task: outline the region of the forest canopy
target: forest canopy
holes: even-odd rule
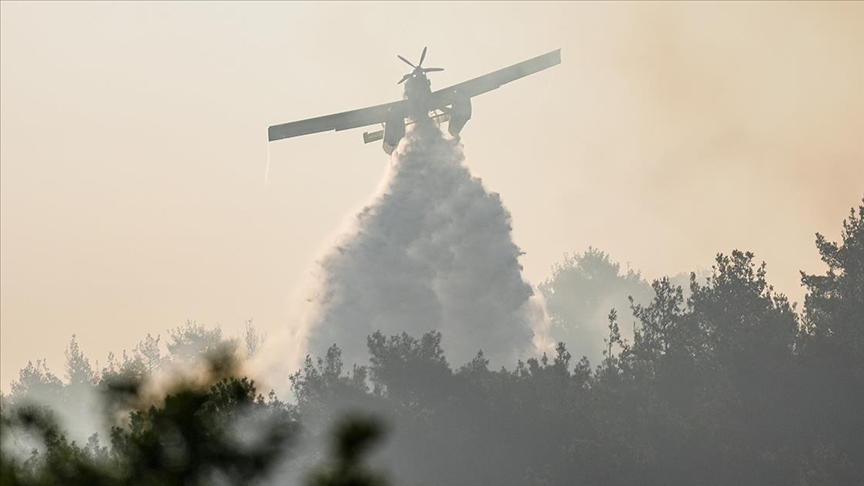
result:
[[[636,270],[624,270],[597,248],[565,259],[540,288],[547,300],[557,344],[556,352],[491,370],[481,348],[469,363],[450,363],[442,348],[440,331],[421,335],[373,333],[367,337],[368,363],[344,363],[338,342],[323,357],[308,356],[302,368],[287,377],[294,396],[282,397],[260,391],[239,365],[259,348],[264,337],[250,324],[241,339],[225,338],[219,329],[190,321],[162,336],[147,335],[138,345],[96,368],[71,337],[61,379],[40,360],[27,364],[0,403],[1,483],[5,484],[200,484],[421,485],[766,484],[827,485],[864,483],[864,258],[864,201],[844,219],[839,242],[816,234],[816,248],[828,269],[823,274],[800,273],[807,297],[799,310],[769,285],[767,265],[747,250],[718,254],[709,272],[645,282]]]

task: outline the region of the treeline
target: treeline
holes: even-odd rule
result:
[[[622,287],[633,297],[628,311],[619,304],[605,316],[605,335],[597,362],[571,354],[563,341],[552,355],[493,370],[480,351],[472,362],[455,366],[447,361],[437,331],[420,336],[374,334],[368,337],[369,364],[346,366],[336,345],[321,358],[308,357],[304,367],[289,378],[295,396],[291,404],[259,396],[250,381],[232,376],[230,364],[220,363],[221,349],[244,348],[242,341],[229,342],[192,323],[172,333],[166,357],[147,352],[154,337],[96,375],[73,341],[69,348],[66,385],[40,364],[27,366],[3,403],[3,485],[29,478],[53,478],[65,471],[83,475],[93,465],[121,484],[195,484],[245,484],[267,476],[275,485],[312,480],[327,484],[383,484],[383,470],[395,485],[762,484],[805,485],[864,484],[864,203],[843,222],[841,241],[834,243],[817,234],[816,246],[829,271],[819,275],[801,274],[807,293],[800,312],[766,282],[766,267],[746,251],[720,255],[705,276],[692,274],[685,286],[672,279],[655,280],[646,296],[639,274],[624,272],[596,249],[567,260],[543,286],[557,332],[582,333],[599,308],[619,299]],[[107,390],[121,419],[111,430],[111,447],[102,447],[95,436],[86,446],[73,445],[58,431],[42,434],[41,444],[30,457],[12,456],[7,443],[40,420],[34,410],[23,405],[26,395],[43,393],[71,396],[74,384]],[[149,409],[136,385],[157,367],[202,354],[209,355],[208,381],[168,395]],[[362,420],[342,427],[344,443],[333,461],[323,444],[332,423],[351,411],[379,417],[381,422]],[[364,462],[360,457],[366,443],[383,431],[375,426],[382,423],[388,440]],[[330,463],[312,479],[295,471]],[[246,338],[245,348],[254,349],[257,338]],[[349,473],[367,482],[344,482]]]
[[[74,335],[66,351],[66,383],[53,374],[41,360],[27,365],[0,404],[0,485],[212,485],[285,484],[280,475],[299,440],[306,436],[296,406],[282,401],[271,391],[266,398],[258,391],[253,380],[239,376],[240,364],[260,347],[262,337],[249,322],[243,340],[223,338],[220,329],[189,322],[169,332],[168,353],[163,355],[159,338],[149,335],[121,360],[110,354],[107,365],[97,372],[80,350]],[[301,474],[287,470],[291,479],[313,486],[358,485],[388,485],[385,475],[368,468],[361,460],[368,449],[383,435],[381,420],[369,414],[345,413],[328,425],[330,451],[326,454],[306,455]]]

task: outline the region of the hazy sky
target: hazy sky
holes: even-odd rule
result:
[[[379,144],[362,145],[362,130],[315,135],[271,144],[269,182],[264,184],[268,125],[391,101],[402,95],[396,83],[406,70],[396,53],[415,60],[428,44],[427,65],[447,68],[430,76],[437,89],[562,47],[562,65],[474,99],[474,116],[463,132],[467,165],[512,211],[515,242],[527,253],[521,258],[529,281],[540,283],[563,254],[597,246],[651,278],[710,266],[715,253],[747,248],[768,262],[769,280],[795,300],[802,300],[797,271],[822,271],[813,241],[816,230],[836,240],[842,220],[864,195],[864,3],[514,3],[447,3],[5,2],[0,4],[0,380],[5,390],[28,360],[46,357],[55,374],[63,374],[63,350],[74,332],[87,356],[104,364],[108,352],[132,348],[146,333],[161,334],[189,319],[222,325],[227,334],[238,334],[248,318],[271,334],[293,324],[292,302],[318,256],[358,208],[369,201],[389,163]]]

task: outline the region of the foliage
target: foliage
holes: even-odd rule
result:
[[[373,418],[353,415],[339,420],[335,427],[333,446],[335,458],[334,464],[320,468],[312,474],[308,483],[311,486],[385,486],[389,484],[384,474],[370,470],[362,461],[363,455],[383,434],[383,429],[379,422]]]
[[[552,335],[558,341],[567,342],[580,356],[584,355],[594,362],[599,361],[602,354],[602,340],[605,330],[604,321],[611,308],[620,311],[629,309],[629,297],[641,304],[651,300],[651,288],[638,272],[628,268],[622,273],[620,264],[613,262],[608,254],[595,248],[590,248],[582,254],[564,256],[565,260],[555,266],[551,277],[538,286],[544,297],[552,323]],[[625,334],[630,335],[630,328],[627,326]]]
[[[51,408],[33,404],[25,394],[41,388],[59,389],[57,397],[64,397],[67,389],[82,386],[72,381],[64,385],[39,362],[24,369],[9,401],[4,395],[0,412],[0,479],[4,485],[56,485],[79,484],[106,485],[239,485],[263,481],[288,459],[291,448],[302,434],[297,408],[279,400],[272,391],[266,399],[258,393],[253,380],[235,377],[228,357],[215,356],[211,351],[219,346],[203,350],[209,372],[202,384],[201,378],[163,377],[161,383],[139,379],[141,374],[128,372],[142,360],[126,360],[124,368],[111,360],[97,387],[89,392],[102,394],[106,421],[111,421],[120,411],[126,417],[110,428],[110,446],[102,446],[98,433],[90,436],[83,446],[68,438],[60,421]],[[362,452],[380,433],[380,423],[365,418],[343,423],[338,430],[343,448],[338,450],[337,467],[332,471],[321,469],[325,484],[345,484],[345,478],[365,478],[372,481],[361,484],[384,484],[382,475],[369,473],[361,461]],[[83,369],[85,361],[73,338],[68,354],[70,363],[76,363]],[[166,387],[163,394],[153,395],[153,387]]]
[[[194,321],[187,321],[184,325],[169,331],[171,341],[167,343],[167,348],[173,361],[183,364],[191,364],[197,361],[200,357],[209,355],[222,356],[232,353],[237,346],[237,341],[223,341],[221,329],[217,327],[209,329]]]
[[[650,296],[635,296],[644,283],[635,271],[623,275],[604,253],[592,250],[561,265],[543,290],[559,323],[603,309],[606,322],[605,340],[597,337],[595,363],[561,341],[553,354],[517,362],[513,368],[491,369],[481,349],[471,362],[453,368],[441,348],[442,333],[432,331],[422,336],[373,334],[368,336],[369,364],[346,366],[336,344],[321,358],[307,357],[302,368],[289,377],[296,405],[260,396],[251,380],[234,376],[237,342],[223,339],[220,331],[191,323],[172,332],[165,356],[151,335],[120,361],[112,356],[103,370],[95,372],[73,338],[67,351],[66,384],[51,373],[43,360],[27,364],[7,396],[0,397],[0,441],[2,445],[1,484],[237,484],[268,480],[282,485],[285,458],[293,444],[305,443],[288,467],[301,469],[310,486],[389,484],[384,470],[395,484],[420,485],[487,484],[506,485],[755,484],[824,485],[864,483],[864,259],[864,203],[844,222],[840,243],[817,235],[816,246],[828,268],[824,275],[801,274],[808,291],[802,313],[769,285],[767,267],[747,251],[719,254],[705,277],[691,274],[687,290],[668,277],[652,282]],[[73,391],[90,388],[106,396],[110,418],[124,418],[111,428],[110,444],[102,446],[98,434],[70,441],[50,410],[27,403],[26,397],[49,398],[62,407],[75,408]],[[178,382],[155,400],[144,391],[152,372],[195,360],[208,356],[209,382]],[[631,326],[618,324],[625,314],[621,304],[607,308],[603,296],[628,289]],[[255,334],[246,333],[246,355],[254,354]],[[322,446],[332,437],[330,452]]]

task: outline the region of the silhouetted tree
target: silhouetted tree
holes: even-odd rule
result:
[[[864,404],[864,203],[843,221],[840,243],[829,242],[823,235],[816,233],[816,244],[823,262],[829,267],[825,275],[810,275],[802,272],[802,282],[808,290],[805,300],[804,326],[800,343],[803,370],[801,378],[804,384],[801,395],[807,397],[804,404],[810,449],[805,452],[800,470],[806,484],[852,484],[864,480],[864,415],[860,412]]]
[[[605,327],[605,317],[613,307],[621,313],[630,308],[628,297],[632,297],[637,303],[647,303],[651,297],[651,288],[638,272],[629,268],[622,273],[619,263],[612,262],[608,254],[593,247],[581,254],[565,256],[565,260],[554,267],[552,276],[538,286],[544,296],[552,324],[552,333],[556,341],[567,342],[577,357],[586,356],[593,362],[601,360]],[[631,330],[628,325],[625,334],[629,336]]]
[[[254,325],[250,319],[245,324],[245,330],[243,337],[247,357],[252,357],[257,353],[264,341],[265,335],[258,330]]]
[[[383,436],[383,428],[379,421],[373,418],[351,414],[341,419],[336,424],[332,435],[333,457],[332,464],[322,467],[311,475],[308,482],[309,486],[385,486],[389,483],[383,473],[373,471],[364,464],[363,455]]]
[[[227,352],[233,352],[237,345],[236,341],[223,341],[221,328],[217,327],[209,329],[194,321],[188,321],[183,325],[168,332],[172,341],[166,344],[171,360],[181,364],[190,364],[209,354],[223,355]]]
[[[151,374],[155,372],[160,368],[162,361],[162,357],[160,347],[160,335],[154,338],[148,333],[145,339],[138,344],[134,350],[135,355],[142,363],[145,369],[146,373]]]
[[[71,338],[70,343],[65,353],[66,361],[66,376],[68,380],[68,385],[74,387],[81,386],[88,387],[93,385],[95,378],[95,374],[92,369],[90,362],[81,351],[77,342],[76,336],[73,334]]]
[[[59,402],[63,389],[63,382],[49,370],[45,360],[36,360],[35,366],[31,360],[26,367],[20,370],[19,375],[19,380],[11,383],[11,392],[7,399],[11,405],[21,404],[25,403],[28,399],[46,402]]]

